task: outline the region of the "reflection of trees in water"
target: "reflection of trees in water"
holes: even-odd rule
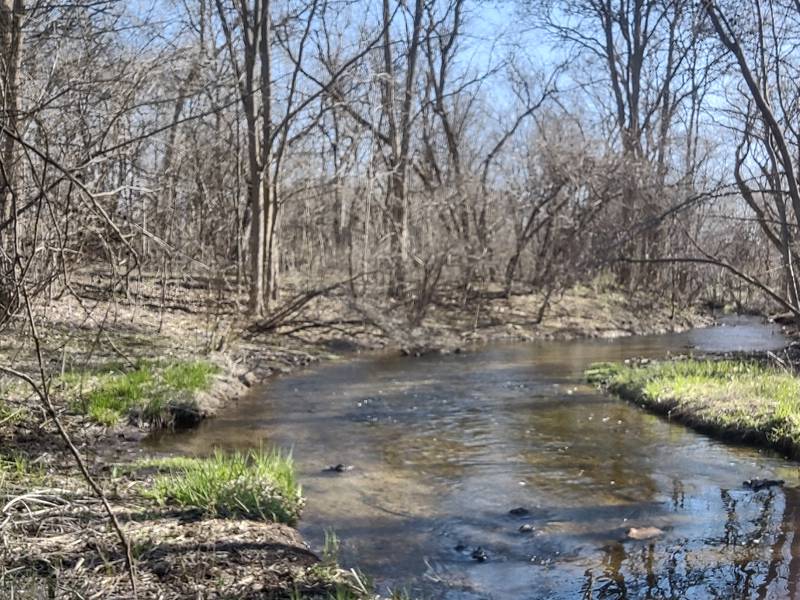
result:
[[[791,540],[788,549],[787,588],[787,596],[791,598],[799,597],[798,585],[800,581],[800,533],[797,529],[800,524],[800,491],[796,488],[788,488],[783,491],[785,502],[782,521],[779,532],[772,546],[772,557],[776,567],[785,556],[785,549],[787,538]],[[777,578],[777,572],[772,579]],[[764,598],[768,597],[765,593]]]
[[[721,489],[720,494],[722,502],[726,515],[726,519],[722,541],[725,546],[735,545],[736,541],[740,534],[736,509],[737,501],[730,495],[729,490]]]
[[[601,598],[623,598],[627,597],[627,589],[624,576],[622,572],[622,566],[627,556],[623,544],[617,543],[607,546],[603,562],[603,576],[598,579],[598,585],[596,597]]]
[[[712,598],[755,598],[796,597],[800,587],[800,535],[796,530],[800,522],[800,489],[786,489],[754,494],[737,494],[728,490],[720,490],[721,507],[725,512],[725,520],[718,535],[699,540],[673,540],[667,545],[659,541],[642,545],[634,543],[614,543],[603,548],[603,559],[599,568],[585,570],[581,592],[583,599],[664,598],[683,598],[691,595]],[[671,505],[676,506],[680,494],[674,492]]]
[[[673,489],[671,497],[672,507],[674,511],[677,511],[684,508],[685,498],[685,493],[683,481],[676,478],[673,481]]]

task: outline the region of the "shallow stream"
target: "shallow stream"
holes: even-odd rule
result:
[[[624,402],[607,397],[582,382],[582,372],[591,362],[699,351],[778,349],[786,342],[777,330],[749,319],[731,319],[724,326],[670,335],[493,346],[473,353],[418,358],[368,357],[327,364],[272,381],[193,432],[165,437],[155,445],[161,451],[203,455],[213,447],[242,448],[272,445],[292,448],[308,502],[300,530],[319,551],[328,527],[342,540],[341,563],[373,575],[382,590],[407,588],[414,597],[451,599],[630,598],[780,598],[800,595],[800,481],[797,465],[771,453],[717,442]],[[753,477],[786,479],[786,487],[753,492],[744,488],[741,481]],[[629,541],[624,534],[632,527],[657,527],[665,533],[653,541]],[[342,474],[322,472],[328,464],[354,465]],[[470,556],[480,546],[488,558],[481,563]],[[519,506],[530,512],[521,518],[508,513]],[[527,522],[534,530],[522,534],[518,528]]]

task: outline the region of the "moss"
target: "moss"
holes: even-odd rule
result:
[[[125,417],[143,422],[156,428],[170,425],[174,423],[176,413],[193,409],[193,394],[208,389],[218,369],[215,365],[202,361],[164,363],[147,361],[138,363],[134,368],[126,370],[115,365],[105,371],[96,372],[69,372],[60,377],[58,383],[67,397],[72,399],[73,407],[103,425],[112,426]]]
[[[287,523],[291,525],[297,522],[304,503],[300,486],[296,479],[293,462],[290,455],[274,451],[254,450],[245,454],[237,452],[226,454],[218,451],[208,458],[179,458],[150,461],[142,466],[154,466],[165,472],[157,477],[148,495],[160,503],[201,509],[204,513],[217,517],[232,518],[238,517]]]
[[[692,427],[729,439],[765,444],[795,456],[800,456],[800,379],[792,374],[756,362],[736,360],[698,360],[688,359],[635,365],[605,364],[591,365],[586,372],[587,381],[604,386],[612,393],[625,399],[634,401],[654,411],[663,413]]]

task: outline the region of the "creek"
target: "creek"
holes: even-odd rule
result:
[[[800,592],[800,481],[796,464],[770,452],[719,442],[603,394],[583,382],[583,371],[590,363],[638,357],[659,358],[671,353],[779,349],[787,342],[777,329],[748,318],[729,318],[721,326],[667,335],[490,346],[474,352],[417,358],[366,356],[321,365],[270,381],[194,431],[163,437],[152,443],[160,452],[199,455],[214,447],[230,449],[273,445],[292,449],[308,503],[299,528],[315,549],[321,550],[327,528],[341,539],[340,562],[374,576],[380,590],[407,589],[413,597],[450,599],[585,598],[795,598]],[[786,479],[786,486],[753,492],[741,484],[753,477]],[[631,527],[657,527],[664,534],[642,542],[625,538]],[[338,463],[354,467],[339,474],[322,470]],[[479,546],[487,555],[483,562],[471,557]],[[529,511],[521,517],[508,513],[519,506]],[[533,531],[519,531],[527,523]]]

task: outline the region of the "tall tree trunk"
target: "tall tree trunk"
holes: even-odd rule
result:
[[[387,200],[390,232],[390,248],[392,267],[389,294],[396,297],[402,295],[405,285],[405,267],[408,251],[408,172],[410,160],[411,128],[411,107],[414,95],[424,4],[424,0],[416,0],[414,8],[413,21],[406,63],[405,83],[400,115],[399,126],[395,114],[395,81],[390,31],[387,25],[391,17],[388,0],[383,0],[384,38],[383,46],[385,75],[382,87],[382,103],[389,125],[389,137],[391,145],[391,173]]]
[[[272,170],[273,156],[272,91],[272,64],[271,47],[272,41],[271,0],[262,0],[259,18],[260,35],[259,52],[261,83],[260,90],[263,115],[261,137],[262,159],[264,234],[262,253],[263,259],[261,267],[265,284],[263,291],[263,302],[267,309],[270,299],[277,296],[276,269],[278,248],[276,242],[278,202],[276,181],[274,181]]]
[[[23,0],[0,0],[0,103],[0,125],[14,134],[18,133],[19,105],[19,75],[23,37],[22,24],[25,8]],[[0,231],[0,247],[2,251],[0,262],[0,322],[5,321],[16,309],[19,304],[15,267],[13,261],[16,231],[16,219],[13,220],[13,227]],[[15,213],[14,200],[16,178],[15,141],[8,135],[0,134],[0,215],[3,223],[7,223]]]
[[[17,133],[19,109],[18,102],[19,73],[23,33],[21,26],[25,8],[22,0],[0,0],[0,31],[2,56],[0,55],[0,89],[2,105],[0,109],[1,126],[14,133]],[[15,167],[15,142],[10,136],[3,135],[0,150],[2,158],[2,169],[0,169],[0,212],[4,223],[10,218],[11,214]]]

